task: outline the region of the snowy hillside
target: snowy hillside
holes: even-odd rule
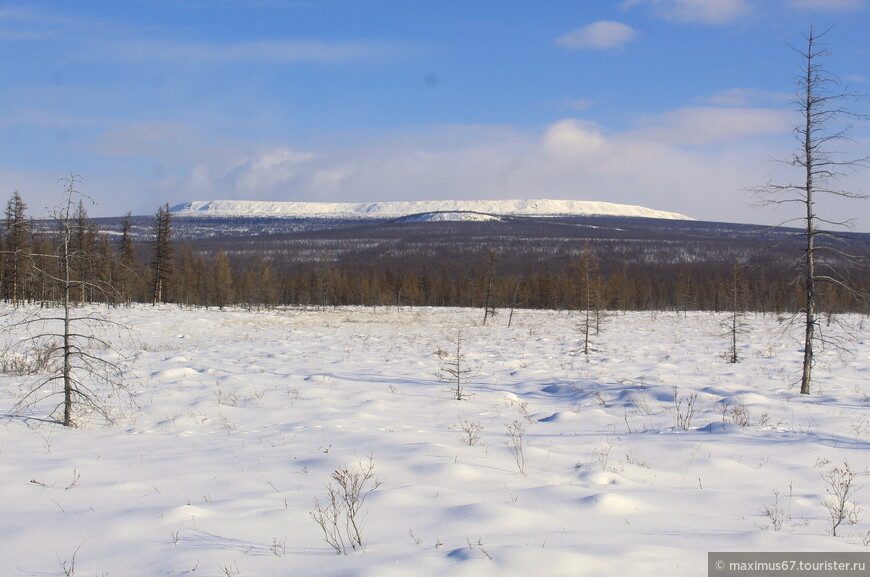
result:
[[[95,345],[86,352],[124,364],[133,404],[114,396],[117,424],[104,428],[98,419],[70,431],[43,420],[51,404],[41,401],[30,417],[9,415],[16,396],[46,374],[20,375],[36,348],[13,346],[31,330],[23,321],[53,311],[1,305],[0,347],[21,356],[0,375],[0,544],[0,576],[44,575],[318,577],[532,577],[694,577],[707,574],[707,551],[868,551],[870,520],[868,384],[870,349],[863,317],[841,317],[853,336],[834,322],[827,337],[848,339],[851,355],[830,346],[818,352],[814,395],[800,396],[792,384],[800,372],[799,331],[786,331],[774,315],[748,316],[738,343],[741,363],[727,363],[722,314],[629,313],[606,318],[589,357],[577,352],[577,315],[550,311],[518,311],[481,326],[482,310],[380,307],[242,311],[149,306],[82,310],[131,327],[111,339],[116,352]],[[329,506],[328,490],[344,472],[358,476],[368,469],[374,476],[364,484],[360,520],[366,551],[354,550],[346,536],[333,548],[312,513]],[[832,521],[823,503],[831,498],[828,477],[847,463],[857,475],[853,500],[866,508],[831,535]],[[457,400],[449,369],[458,359],[464,400]],[[325,528],[346,535],[343,513]]]
[[[426,213],[480,213],[493,215],[540,216],[573,215],[639,217],[646,218],[686,220],[693,220],[681,214],[655,210],[643,207],[602,202],[538,199],[514,200],[448,200],[358,203],[298,202],[276,202],[229,200],[195,201],[180,204],[170,208],[173,213],[184,216],[237,217],[335,218],[347,219],[370,218],[393,218]]]
[[[490,214],[475,212],[457,212],[433,212],[409,215],[398,219],[398,222],[471,222],[502,221],[502,217]]]

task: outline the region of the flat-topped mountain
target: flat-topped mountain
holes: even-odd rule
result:
[[[231,217],[325,218],[332,219],[400,218],[415,215],[435,213],[480,214],[502,216],[610,216],[681,220],[694,220],[684,215],[637,206],[603,202],[543,199],[513,199],[509,200],[446,200],[375,202],[365,203],[297,202],[229,200],[195,201],[179,204],[171,208],[171,212],[180,216]]]

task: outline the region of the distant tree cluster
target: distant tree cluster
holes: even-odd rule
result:
[[[403,267],[384,262],[358,263],[353,267],[310,264],[290,271],[271,265],[267,268],[279,282],[271,292],[280,304],[297,304],[315,306],[357,305],[374,306],[386,305],[472,307],[492,309],[519,308],[634,311],[639,310],[682,310],[731,311],[733,286],[729,263],[699,266],[635,265],[596,271],[593,279],[587,279],[585,256],[570,260],[561,268],[556,261],[542,263],[539,270],[509,271],[510,256],[502,256],[502,265],[492,277],[485,266]],[[801,303],[801,290],[792,283],[793,277],[785,270],[753,270],[744,275],[740,290],[747,310],[785,312],[797,310]],[[855,298],[854,293],[832,286],[825,288],[824,311],[829,313],[866,312],[866,303]],[[246,289],[259,274],[256,267],[266,263],[239,264],[233,277],[241,280],[236,285],[236,305],[258,304],[259,300]],[[865,279],[861,285],[870,289]]]
[[[61,282],[66,272],[65,267],[69,265],[70,280],[75,283],[76,288],[72,297],[78,303],[106,300],[105,295],[94,290],[102,281],[109,283],[117,274],[119,265],[113,248],[107,237],[101,234],[89,218],[84,204],[80,202],[72,208],[65,220],[31,221],[26,216],[26,205],[17,190],[8,202],[5,214],[4,233],[0,239],[0,253],[3,257],[0,269],[0,284],[3,300],[17,305],[26,302],[62,302],[63,286]]]

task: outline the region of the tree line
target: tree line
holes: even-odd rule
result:
[[[243,251],[236,240],[173,240],[173,221],[168,206],[161,206],[151,220],[146,239],[133,235],[130,214],[123,217],[117,231],[101,231],[81,200],[68,217],[72,222],[70,275],[90,281],[76,284],[71,298],[77,303],[105,302],[111,305],[173,303],[185,306],[215,307],[240,306],[252,308],[297,305],[326,307],[347,305],[480,307],[489,310],[516,308],[623,310],[733,310],[738,289],[740,308],[753,311],[795,312],[801,309],[802,287],[794,282],[795,270],[783,253],[758,251],[737,261],[733,250],[688,262],[662,256],[662,252],[681,250],[678,243],[666,242],[652,249],[653,258],[628,257],[619,243],[589,240],[545,254],[524,250],[520,243],[466,243],[455,246],[443,245],[434,250],[397,250],[370,246],[355,251],[350,241],[345,250],[327,258],[319,257],[306,240],[297,243],[266,238],[247,240]],[[8,201],[0,244],[0,298],[11,304],[60,302],[59,257],[62,224],[56,219],[30,219],[22,196],[16,191]],[[856,296],[869,290],[867,275],[857,277],[851,291],[835,284],[823,287],[819,300],[824,313],[867,312],[867,304]],[[739,287],[734,286],[734,266],[740,268]],[[113,288],[109,291],[93,289],[98,286]]]

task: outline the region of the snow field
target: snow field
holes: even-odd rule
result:
[[[801,398],[795,387],[802,353],[795,337],[775,316],[750,316],[741,343],[741,363],[728,364],[721,316],[705,313],[633,313],[608,317],[589,357],[576,353],[578,316],[563,312],[517,311],[509,328],[506,313],[481,327],[482,310],[357,308],[255,312],[142,307],[105,313],[132,328],[116,340],[117,350],[131,357],[126,372],[135,405],[121,402],[118,423],[108,428],[95,421],[73,431],[33,418],[11,417],[0,420],[0,575],[63,575],[74,556],[76,575],[254,575],[395,576],[452,575],[697,575],[705,572],[707,551],[865,551],[870,522],[842,526],[838,538],[829,535],[824,474],[847,460],[863,485],[868,471],[868,377],[870,354],[861,317],[842,319],[853,331],[851,355],[828,348],[818,352],[816,394]],[[380,484],[364,502],[366,550],[337,556],[310,515],[316,499],[324,500],[332,471],[370,459]],[[462,387],[471,398],[457,401],[440,368],[449,360],[461,330],[464,365],[472,369]],[[33,377],[1,376],[0,414],[7,415],[20,385]],[[695,411],[686,430],[676,425],[675,393],[685,420],[693,394]],[[782,526],[776,531],[764,508],[782,510]],[[507,430],[519,431],[523,468]],[[480,426],[478,442],[468,445],[468,425]],[[866,488],[855,500],[870,499]]]

